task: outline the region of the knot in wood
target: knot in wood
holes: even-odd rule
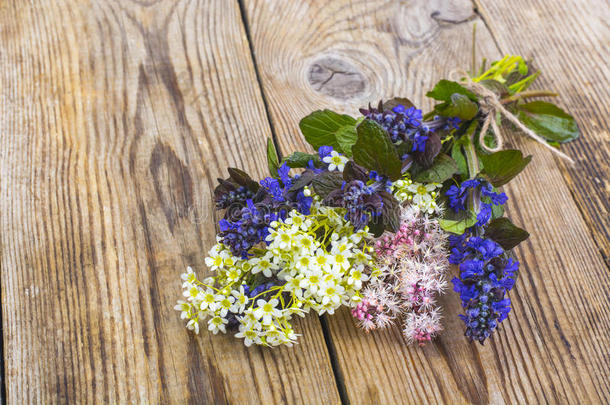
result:
[[[366,85],[366,80],[363,74],[356,69],[357,68],[350,63],[335,57],[327,56],[314,62],[310,67],[308,73],[308,80],[313,89],[319,92],[337,99],[346,100],[360,95],[364,92]]]

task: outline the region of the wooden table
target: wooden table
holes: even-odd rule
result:
[[[1,288],[4,366],[2,395],[10,403],[354,403],[607,403],[610,399],[609,148],[609,6],[604,0],[388,0],[382,1],[194,0],[172,1],[138,0],[1,0],[0,5],[0,194]],[[265,140],[272,135],[283,153],[306,147],[296,123],[311,110],[327,108],[355,114],[358,107],[391,96],[407,96],[426,109],[432,105],[423,94],[453,68],[469,66],[473,24],[477,24],[477,53],[492,59],[509,52],[532,56],[543,74],[540,86],[561,92],[560,103],[577,117],[584,136],[563,148],[578,164],[571,168],[535,143],[513,135],[511,144],[535,155],[530,167],[506,188],[510,217],[533,234],[517,251],[524,269],[511,296],[515,309],[498,333],[483,346],[465,341],[462,324],[454,315],[446,317],[443,337],[424,348],[406,347],[397,329],[368,335],[357,329],[347,311],[322,319],[311,316],[295,325],[302,336],[296,348],[246,348],[232,337],[188,334],[173,307],[181,292],[179,276],[188,264],[203,273],[205,253],[214,241],[215,221],[211,201],[215,178],[226,175],[226,166],[242,167],[261,177],[266,173]],[[452,292],[443,299],[450,312],[458,311],[459,300]]]

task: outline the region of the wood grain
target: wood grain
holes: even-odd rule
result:
[[[237,2],[217,1],[0,1],[0,233],[3,332],[8,403],[291,403],[298,402],[335,403],[340,401],[318,319],[311,317],[295,326],[303,335],[297,348],[269,350],[246,347],[231,337],[188,334],[173,307],[181,292],[179,274],[189,265],[202,272],[204,254],[214,241],[212,191],[216,177],[226,175],[226,166],[239,166],[263,176],[265,139],[270,133]]]
[[[572,0],[542,0],[495,1],[477,0],[478,7],[503,52],[517,53],[534,57],[535,64],[543,73],[537,87],[557,90],[562,95],[560,103],[575,116],[584,134],[579,140],[564,146],[565,150],[576,159],[577,166],[559,164],[570,191],[591,231],[598,247],[610,270],[610,87],[610,27],[610,8],[607,1],[597,0],[580,1]]]
[[[530,167],[507,188],[511,216],[516,223],[530,230],[533,237],[516,251],[522,262],[522,275],[511,296],[514,311],[495,336],[484,346],[469,343],[462,337],[463,327],[454,314],[459,311],[459,300],[453,292],[445,295],[446,331],[436,343],[423,349],[406,347],[397,329],[368,335],[356,329],[347,311],[328,319],[333,351],[337,356],[337,378],[351,403],[597,403],[610,401],[609,368],[610,319],[608,290],[610,276],[588,227],[553,156],[541,147],[521,138],[514,138],[513,144],[536,155]],[[391,96],[406,96],[427,110],[431,104],[423,95],[453,68],[469,66],[472,23],[478,22],[478,54],[496,58],[501,55],[496,43],[469,1],[332,1],[285,2],[278,0],[244,0],[255,55],[271,117],[283,153],[307,148],[298,131],[298,120],[313,110],[324,108],[355,114],[357,107]],[[593,102],[600,102],[598,93],[592,92]],[[568,149],[580,160],[578,149]],[[573,58],[579,57],[579,49],[573,49]],[[584,126],[586,138],[590,127]]]

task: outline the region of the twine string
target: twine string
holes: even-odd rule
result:
[[[479,105],[481,110],[485,117],[479,136],[479,142],[482,149],[491,153],[501,150],[504,144],[504,138],[497,123],[496,118],[497,114],[499,114],[511,122],[525,134],[547,148],[560,157],[572,164],[575,162],[567,155],[547,143],[546,140],[524,125],[518,118],[505,108],[496,94],[481,84],[473,81],[465,71],[461,70],[454,70],[449,75],[450,79],[458,82],[479,97]],[[484,142],[484,138],[487,133],[490,126],[496,143],[496,147],[490,147]]]

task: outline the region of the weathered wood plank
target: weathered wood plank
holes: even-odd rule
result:
[[[7,393],[9,403],[274,403],[297,402],[337,403],[339,399],[318,318],[297,323],[302,343],[291,349],[247,349],[233,337],[188,334],[173,307],[181,292],[179,274],[189,265],[202,272],[204,254],[214,241],[212,193],[216,177],[226,175],[226,166],[239,166],[263,176],[265,136],[270,133],[237,2],[222,1],[124,2],[54,1],[0,2],[0,233],[2,297]]]
[[[519,138],[512,143],[536,155],[530,168],[508,187],[510,214],[515,221],[531,231],[533,237],[516,252],[522,260],[522,276],[511,296],[515,310],[494,338],[483,347],[468,343],[462,336],[463,327],[454,314],[459,310],[459,300],[453,292],[445,295],[446,331],[437,342],[422,349],[405,346],[398,329],[367,335],[356,329],[346,310],[328,320],[339,371],[348,399],[354,403],[385,403],[458,402],[491,403],[554,402],[593,403],[607,401],[610,396],[608,383],[609,299],[603,292],[610,284],[605,266],[553,157],[541,147]],[[352,114],[363,104],[392,96],[407,96],[426,109],[431,105],[423,96],[439,78],[445,77],[453,67],[469,67],[472,21],[478,21],[479,54],[493,58],[501,56],[492,37],[475,13],[470,1],[360,2],[347,0],[296,2],[244,0],[258,67],[282,152],[307,148],[298,130],[298,119],[315,109],[329,108]]]
[[[570,0],[541,0],[495,1],[477,0],[478,7],[502,51],[534,56],[535,65],[543,72],[538,88],[553,88],[562,95],[561,102],[577,119],[585,135],[579,141],[568,144],[564,148],[577,162],[576,166],[562,164],[561,168],[568,187],[579,207],[609,268],[610,264],[610,93],[608,85],[610,78],[610,30],[607,25],[610,18],[610,8],[607,1],[597,0],[580,1]]]

